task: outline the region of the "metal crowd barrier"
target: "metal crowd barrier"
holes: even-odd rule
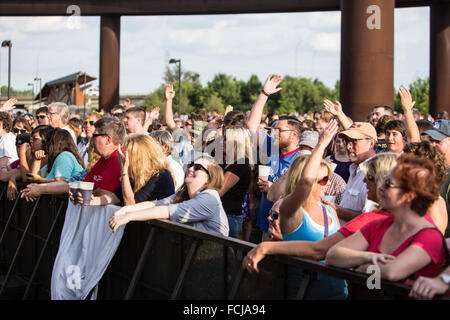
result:
[[[318,273],[324,274],[347,280],[350,288],[350,299],[407,299],[411,288],[403,284],[381,280],[381,289],[368,290],[366,286],[368,275],[339,268],[330,267],[316,261],[288,256],[275,256],[267,257],[259,263],[259,274],[248,274],[241,266],[242,258],[255,244],[198,230],[191,227],[170,221],[156,220],[147,223],[132,222],[127,225],[118,249],[99,284],[98,300],[126,299],[143,300],[147,299],[162,300],[281,300],[287,298],[288,266],[294,266],[305,270],[305,276],[296,298],[303,299],[308,288],[309,281]],[[7,200],[3,183],[0,187],[0,220],[1,286],[0,299],[50,299],[50,283],[53,264],[57,253],[67,205],[67,198],[44,195],[33,203],[28,203],[23,199]]]

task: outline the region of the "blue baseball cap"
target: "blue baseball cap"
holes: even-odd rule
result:
[[[423,135],[429,135],[433,140],[440,141],[448,137],[450,137],[450,120],[435,120],[437,121],[433,122],[432,127],[428,130],[424,132],[420,133]]]

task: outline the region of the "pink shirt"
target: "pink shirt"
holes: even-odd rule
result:
[[[390,255],[397,256],[400,254],[410,246],[414,245],[424,249],[431,258],[431,262],[426,266],[416,272],[416,278],[420,276],[433,277],[437,276],[441,272],[445,259],[445,255],[442,237],[439,231],[435,229],[425,229],[418,232],[407,239],[395,250]],[[394,220],[394,216],[386,216],[388,217],[378,219],[369,223],[362,227],[360,231],[369,244],[368,251],[377,253],[381,253],[379,247],[385,233],[392,224]],[[427,221],[431,220],[428,216]]]

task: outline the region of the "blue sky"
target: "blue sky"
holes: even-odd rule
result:
[[[269,73],[318,78],[331,88],[340,76],[340,12],[312,12],[308,13],[295,13],[189,16],[130,16],[121,18],[121,53],[120,94],[147,94],[161,85],[166,64],[170,58],[182,59],[182,68],[200,73],[200,81],[205,85],[218,72],[234,76],[238,79],[247,80],[255,73],[263,83]],[[12,39],[12,87],[23,90],[30,89],[27,85],[37,74],[44,83],[80,70],[97,77],[99,73],[99,37],[100,17],[81,17],[79,29],[70,29],[68,17],[0,17],[0,40]],[[396,88],[411,83],[419,77],[426,78],[429,72],[429,7],[395,9],[395,37],[394,84]],[[0,51],[0,84],[5,85],[7,81],[7,49],[3,47]]]

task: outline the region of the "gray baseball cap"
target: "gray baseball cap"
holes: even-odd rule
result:
[[[317,146],[319,138],[319,133],[315,131],[304,131],[301,135],[299,145],[305,145],[310,147],[314,149]]]
[[[433,122],[432,127],[428,130],[424,132],[420,133],[423,135],[429,135],[433,140],[440,141],[448,137],[450,137],[450,120],[435,120],[437,121]]]

